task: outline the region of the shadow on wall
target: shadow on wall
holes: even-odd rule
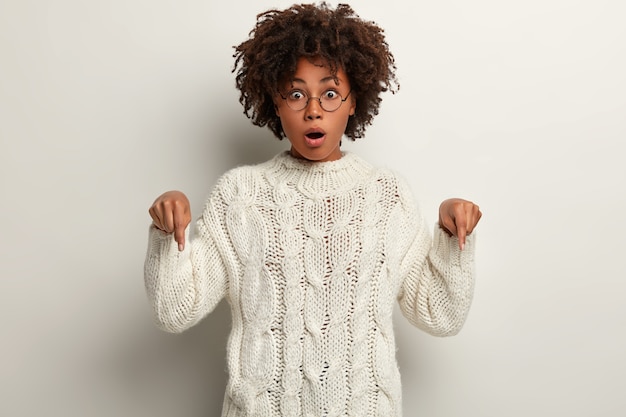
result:
[[[134,283],[134,292],[125,294],[130,298],[125,305],[132,306],[132,320],[120,310],[120,317],[108,320],[103,326],[114,326],[100,345],[101,349],[89,350],[87,364],[90,371],[80,371],[89,377],[81,384],[89,394],[82,400],[91,411],[83,413],[92,416],[115,415],[141,417],[220,417],[227,380],[226,344],[231,327],[230,307],[224,299],[215,310],[196,325],[180,334],[169,334],[158,329],[152,320],[150,308],[143,286],[141,265],[147,236],[142,227],[137,252],[126,269]],[[207,118],[197,126],[197,134],[187,139],[186,149],[192,149],[187,169],[181,179],[185,191],[197,208],[192,209],[194,220],[200,213],[201,205],[218,177],[228,170],[238,166],[263,162],[290,146],[287,140],[279,141],[266,129],[254,126],[243,116],[223,108],[220,115],[221,123],[215,123]]]
[[[115,415],[124,415],[162,417],[220,417],[223,399],[227,381],[226,358],[226,344],[231,325],[229,305],[223,300],[212,313],[195,326],[179,334],[169,334],[143,321],[142,329],[126,341],[118,343],[123,346],[123,351],[118,351],[114,360],[115,365],[109,376],[101,375],[102,378],[116,381],[117,386],[111,398],[120,404],[115,405],[107,404],[100,407]]]
[[[231,326],[230,307],[224,299],[215,310],[195,326],[180,334],[168,334],[152,326],[147,334],[135,338],[136,345],[128,347],[123,359],[122,379],[126,388],[123,393],[136,416],[149,415],[153,417],[169,416],[220,417],[227,380],[226,345]],[[247,119],[236,119],[230,114],[230,120],[217,129],[207,129],[208,134],[193,146],[197,149],[199,161],[204,156],[210,163],[204,180],[196,180],[196,192],[199,196],[205,191],[204,187],[212,188],[213,184],[204,182],[218,177],[226,171],[237,166],[264,162],[290,146],[287,140],[279,141],[268,130],[251,125]]]
[[[247,119],[238,119],[230,124],[234,127],[224,136],[229,138],[221,142],[218,150],[223,157],[219,159],[226,164],[222,167],[222,173],[237,166],[262,163],[270,159],[280,152],[289,149],[290,145],[287,139],[279,140],[266,128],[260,128],[251,124]]]

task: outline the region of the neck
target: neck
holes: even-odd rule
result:
[[[292,184],[302,192],[308,195],[330,195],[344,192],[355,187],[373,173],[371,165],[352,153],[343,153],[340,159],[325,162],[309,160],[292,156],[291,152],[286,151],[280,154],[269,163],[266,173],[268,182],[275,184]]]

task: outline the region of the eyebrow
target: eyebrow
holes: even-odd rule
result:
[[[324,84],[329,82],[332,81],[336,84],[334,85],[339,85],[339,79],[335,77],[331,76],[329,76],[322,78],[319,82],[319,84]],[[307,84],[305,81],[299,78],[293,78],[290,82],[295,83]]]

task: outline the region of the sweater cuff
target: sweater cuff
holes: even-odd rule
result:
[[[476,236],[474,232],[466,236],[464,249],[461,251],[459,247],[459,239],[455,236],[450,236],[436,223],[433,238],[433,249],[435,254],[441,259],[449,259],[453,264],[457,264],[462,267],[472,265],[474,258]]]
[[[165,232],[158,228],[152,223],[149,228],[149,248],[151,253],[171,254],[173,253],[180,254],[188,251],[190,247],[189,231],[189,227],[186,228],[185,233],[185,247],[182,252],[178,250],[178,244],[174,238],[174,234]]]

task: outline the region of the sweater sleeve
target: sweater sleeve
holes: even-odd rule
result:
[[[178,333],[190,328],[211,312],[226,294],[228,286],[227,269],[216,243],[215,234],[212,230],[219,222],[220,211],[215,192],[208,203],[202,216],[196,223],[196,232],[193,239],[189,240],[189,230],[185,231],[187,242],[183,251],[178,251],[178,246],[172,234],[168,234],[151,225],[149,232],[149,240],[147,253],[144,265],[144,278],[147,295],[153,309],[157,325],[165,331]]]
[[[466,239],[464,250],[460,251],[457,237],[449,237],[439,226],[435,224],[434,237],[431,237],[427,227],[415,204],[411,201],[404,201],[398,208],[398,217],[404,224],[404,228],[407,232],[409,243],[405,254],[402,258],[400,267],[402,282],[398,296],[399,305],[404,316],[415,326],[435,336],[449,336],[457,334],[461,329],[467,317],[473,296],[474,284],[474,257],[475,235],[471,234]]]

